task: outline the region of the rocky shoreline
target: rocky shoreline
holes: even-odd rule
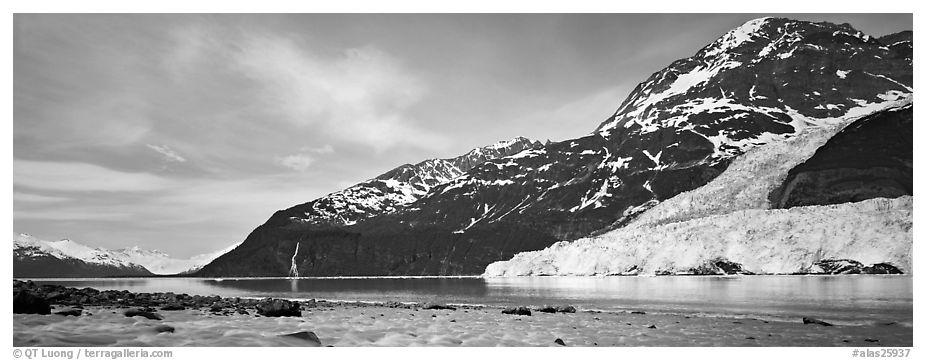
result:
[[[890,323],[861,326],[844,326],[808,316],[794,322],[645,313],[641,311],[604,312],[578,309],[569,305],[496,307],[428,303],[372,302],[350,302],[315,300],[294,301],[270,298],[233,298],[170,293],[136,293],[125,291],[78,288],[14,280],[14,343],[18,346],[389,346],[802,346],[911,346],[912,326]]]

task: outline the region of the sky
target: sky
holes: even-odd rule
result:
[[[768,15],[848,24],[875,37],[913,28],[911,14],[379,14],[15,14],[13,25],[13,229],[49,240],[68,238],[88,245],[109,248],[138,246],[184,257],[214,251],[240,241],[277,210],[303,203],[375,176],[402,164],[460,155],[473,148],[520,136],[538,140],[564,140],[589,134],[616,109],[635,85],[676,59],[687,57],[729,30],[753,18]]]

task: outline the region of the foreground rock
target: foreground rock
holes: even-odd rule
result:
[[[455,312],[456,308],[455,307],[439,304],[435,304],[425,303],[423,309],[428,310],[454,310]]]
[[[831,326],[833,325],[829,323],[824,321],[813,318],[804,317],[802,320],[804,324],[814,324],[824,326]]]
[[[308,346],[319,347],[323,345],[320,340],[314,332],[308,331],[299,332],[290,334],[279,335],[282,337],[286,337],[298,339],[305,341]]]
[[[531,312],[528,308],[524,307],[510,307],[503,310],[502,309],[502,314],[506,314],[521,315],[531,316]]]
[[[175,332],[175,328],[169,325],[159,325],[153,328],[158,333],[162,333],[166,332],[169,333],[173,333]]]
[[[281,299],[267,298],[260,300],[256,306],[257,311],[259,315],[270,317],[280,317],[284,316],[301,317],[300,307],[299,303]]]
[[[138,309],[131,309],[124,312],[125,317],[133,317],[138,316],[153,320],[163,320],[163,317],[160,315],[149,311]]]
[[[13,301],[13,313],[32,314],[39,314],[46,315],[51,313],[51,309],[49,304],[46,300],[27,291],[19,291],[14,294]]]
[[[556,307],[548,305],[544,305],[544,306],[537,308],[536,311],[546,313],[576,313],[576,308],[570,305],[562,306],[556,306]]]

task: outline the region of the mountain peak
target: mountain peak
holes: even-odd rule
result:
[[[678,60],[652,75],[633,90],[610,119],[600,125],[596,132],[609,139],[625,137],[630,133],[645,135],[665,131],[708,139],[712,154],[708,160],[734,156],[770,140],[767,134],[774,133],[777,138],[793,136],[804,128],[834,121],[858,108],[896,100],[912,94],[911,46],[891,48],[845,24],[841,25],[767,17],[751,20],[726,33],[691,57]],[[749,128],[729,134],[721,130],[733,126],[731,121],[750,123]]]
[[[771,17],[763,17],[748,21],[736,28],[729,31],[715,41],[712,45],[719,51],[724,49],[735,48],[748,41],[750,41],[757,35],[759,35],[760,29],[772,19]]]

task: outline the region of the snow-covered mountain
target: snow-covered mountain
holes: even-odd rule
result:
[[[56,241],[44,241],[27,234],[17,234],[13,233],[14,245],[13,251],[14,267],[14,277],[97,277],[120,276],[148,276],[153,274],[141,265],[130,262],[119,256],[115,255],[104,249],[92,248],[67,239]]]
[[[485,161],[515,154],[527,149],[542,145],[521,136],[513,139],[474,149],[461,156],[445,159],[430,159],[414,164],[405,164],[374,178],[310,202],[288,209],[287,212],[294,213],[289,219],[298,222],[314,224],[353,225],[358,221],[369,217],[392,213],[406,205],[412,203],[428,193],[433,187],[446,183]]]
[[[894,187],[905,187],[894,179],[912,179],[912,98],[892,103],[889,108],[873,107],[874,113],[858,118],[849,118],[839,125],[815,128],[798,137],[756,148],[735,159],[723,174],[704,186],[678,195],[649,209],[628,225],[597,236],[570,242],[559,242],[543,250],[520,253],[509,260],[492,263],[486,269],[485,276],[660,274],[797,273],[912,272],[912,198]],[[802,165],[816,163],[825,158],[828,168],[839,167],[838,175],[827,179],[835,189],[805,191],[804,196],[829,205],[795,206],[777,210],[783,204],[772,201],[781,196],[782,189],[794,190],[789,181]],[[885,169],[896,157],[901,168],[910,160],[910,174],[898,175]],[[847,143],[868,153],[868,158],[881,157],[880,161],[861,162],[859,154],[845,153]],[[851,169],[839,168],[847,163],[832,160],[833,151],[852,159]],[[859,202],[851,202],[852,197],[872,191],[878,192]],[[875,181],[861,181],[860,174],[877,172]],[[851,196],[840,201],[830,201],[835,193]],[[902,193],[895,199],[876,197],[881,194],[892,195],[898,190]],[[900,156],[884,150],[894,146]]]
[[[228,247],[211,253],[200,254],[186,259],[180,259],[174,258],[169,255],[158,250],[147,250],[137,247],[118,249],[109,251],[113,256],[135,264],[139,264],[153,273],[158,275],[181,274],[185,274],[194,272],[218,257],[237,247],[241,243],[236,243]]]
[[[234,248],[237,244],[213,253],[198,255],[188,259],[177,259],[157,250],[147,250],[137,247],[110,250],[102,248],[93,248],[68,239],[56,241],[44,241],[27,234],[14,234],[14,277],[90,277],[163,275],[193,272],[214,259]]]
[[[303,275],[453,275],[482,273],[489,263],[510,258],[517,253],[542,249],[560,241],[569,241],[621,228],[670,197],[702,187],[724,173],[734,160],[756,148],[772,146],[822,131],[833,131],[866,114],[912,100],[912,33],[905,32],[874,39],[845,24],[818,23],[776,18],[760,18],[729,31],[694,54],[650,75],[589,135],[529,149],[478,164],[448,182],[429,187],[397,210],[349,222],[351,227],[325,226],[303,221],[304,207],[281,211],[251,233],[239,249],[205,267],[200,276],[248,275],[283,276],[294,266]],[[827,191],[840,193],[830,182],[852,164],[824,171],[812,168],[788,181],[803,199],[802,192]],[[885,192],[874,188],[857,192],[858,200],[879,196],[897,197],[913,191],[891,184]],[[895,173],[902,177],[908,174],[902,168]],[[808,201],[830,196],[819,194]],[[292,254],[298,244],[302,252]]]

